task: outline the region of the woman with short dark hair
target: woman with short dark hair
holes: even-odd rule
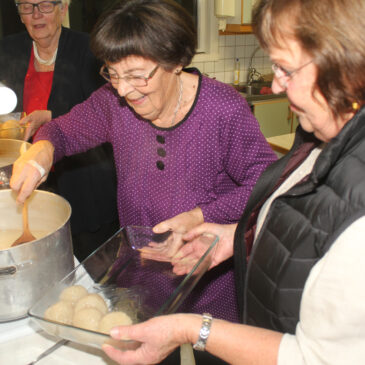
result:
[[[204,76],[196,69],[184,68],[190,63],[196,47],[196,31],[190,16],[176,2],[168,0],[124,0],[119,2],[98,21],[91,37],[92,50],[105,63],[100,72],[108,82],[83,103],[73,108],[70,113],[50,122],[39,130],[33,146],[15,163],[10,186],[19,192],[18,201],[22,202],[42,177],[27,161],[34,160],[48,172],[53,161],[88,149],[104,142],[112,143],[118,179],[118,205],[120,226],[134,225],[153,226],[156,234],[171,230],[186,231],[202,222],[237,223],[255,183],[263,170],[276,159],[260,130],[248,104],[233,87]],[[235,294],[232,260],[228,260],[205,275],[179,309],[188,312],[212,311],[218,317],[238,322],[237,301]],[[168,247],[165,260],[172,260],[176,252],[176,247]],[[165,285],[156,285],[156,290],[173,290]]]

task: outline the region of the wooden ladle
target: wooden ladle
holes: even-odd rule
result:
[[[12,243],[11,247],[17,246],[21,244],[35,240],[36,240],[36,237],[32,235],[32,234],[29,229],[28,220],[28,199],[26,199],[23,205],[22,211],[23,227],[23,232],[21,236],[16,240]]]

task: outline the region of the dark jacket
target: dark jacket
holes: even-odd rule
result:
[[[48,181],[48,187],[67,199],[72,207],[71,227],[74,235],[83,232],[93,232],[98,230],[102,224],[117,220],[116,195],[116,181],[113,156],[110,145],[105,144],[84,153],[65,158],[55,164],[54,172],[50,174]],[[104,82],[98,73],[100,67],[89,48],[89,34],[74,31],[67,28],[62,28],[57,55],[51,92],[47,108],[52,111],[52,117],[55,118],[66,113],[74,106],[82,102]],[[24,81],[28,68],[32,45],[32,40],[27,33],[23,32],[9,36],[0,41],[0,80],[16,92],[18,99],[17,111],[23,111],[23,93]]]
[[[89,48],[89,38],[88,34],[74,31],[67,28],[62,28],[55,67],[51,92],[48,104],[48,109],[52,111],[52,117],[55,118],[66,113],[75,105],[84,101],[89,95],[104,83],[98,72],[100,67]],[[23,90],[25,77],[28,69],[32,46],[32,41],[27,32],[22,32],[6,37],[0,41],[0,81],[14,90],[18,98],[18,103],[15,111],[23,111]]]
[[[245,246],[242,242],[251,210],[264,195],[270,195],[273,187],[289,161],[304,142],[312,138],[299,127],[297,133],[295,143],[289,154],[269,167],[260,178],[252,194],[247,209],[240,222],[235,236],[236,276],[241,313],[245,323],[278,331],[293,333],[299,320],[300,303],[304,286],[311,269],[315,264],[329,249],[336,239],[365,210],[365,109],[363,108],[352,120],[347,123],[337,137],[333,138],[319,155],[312,172],[308,177],[294,186],[286,193],[274,200],[259,234],[250,257],[246,276],[241,264],[246,262]]]

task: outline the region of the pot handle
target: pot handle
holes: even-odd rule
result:
[[[0,268],[0,277],[3,276],[14,275],[16,273],[17,269],[15,266],[10,266],[8,267]]]

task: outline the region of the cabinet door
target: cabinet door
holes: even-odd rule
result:
[[[239,24],[237,25],[246,24],[250,24],[251,22],[252,3],[256,1],[257,0],[234,0],[235,2],[235,15],[236,16],[227,18],[227,24]]]
[[[235,17],[229,17],[225,20],[227,24],[225,32],[220,31],[220,35],[229,34],[248,34],[252,33],[251,19],[252,19],[251,12],[252,14],[252,5],[258,0],[235,0]]]
[[[241,24],[251,24],[252,20],[252,8],[256,0],[241,0]]]
[[[292,118],[289,107],[288,99],[280,99],[278,100],[274,100],[259,102],[253,102],[253,108],[254,114],[260,125],[261,131],[266,138],[279,135],[291,133],[292,131]]]

